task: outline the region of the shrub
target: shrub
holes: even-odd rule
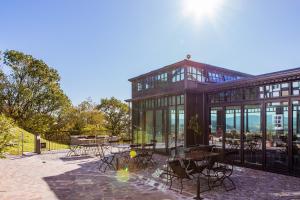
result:
[[[9,118],[2,114],[0,114],[0,158],[4,158],[4,152],[9,145],[11,141],[14,137],[14,125],[13,121]]]

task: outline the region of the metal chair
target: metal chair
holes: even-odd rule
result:
[[[233,171],[233,162],[232,160],[225,158],[227,157],[229,153],[226,153],[224,158],[224,154],[217,157],[212,157],[209,161],[207,168],[208,172],[206,175],[208,176],[208,184],[209,188],[217,187],[222,185],[225,189],[226,191],[230,191],[236,189],[236,187],[233,181],[230,176],[232,175]],[[232,187],[227,187],[225,183],[225,180],[227,180],[231,183]]]
[[[105,144],[101,145],[100,146],[100,153],[99,168],[98,166],[99,171],[103,172],[103,173],[105,172],[107,168],[114,170],[116,170],[115,165],[114,167],[113,162],[115,158],[116,154],[111,153],[113,152],[108,152],[108,154],[106,154],[106,151],[110,149],[106,147],[108,145],[103,145]],[[104,167],[104,171],[103,169]]]
[[[180,185],[181,185],[180,189],[180,193],[182,193],[183,187],[183,181],[184,179],[191,180],[191,178],[189,174],[187,173],[186,168],[181,165],[180,160],[171,160],[173,161],[168,161],[168,166],[169,166],[171,170],[170,177],[170,185],[169,189],[173,188],[172,187],[173,179],[176,178],[180,180]]]

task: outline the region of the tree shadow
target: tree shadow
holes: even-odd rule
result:
[[[107,171],[104,173],[99,172],[98,167],[98,161],[92,161],[78,164],[80,167],[74,170],[68,171],[62,174],[54,176],[45,177],[43,178],[46,182],[51,190],[54,192],[58,199],[63,200],[90,199],[129,199],[141,199],[145,200],[162,199],[178,199],[178,198],[157,189],[148,185],[144,185],[140,180],[139,182],[139,177],[124,170],[118,171]]]

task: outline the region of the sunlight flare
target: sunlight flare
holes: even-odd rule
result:
[[[214,19],[220,11],[221,10],[224,3],[224,0],[182,0],[181,3],[182,13],[184,17],[189,18],[193,21],[197,23],[201,22],[205,20],[214,20]]]

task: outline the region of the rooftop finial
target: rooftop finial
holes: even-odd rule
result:
[[[187,54],[186,58],[189,60],[191,57],[191,55],[189,54]]]

